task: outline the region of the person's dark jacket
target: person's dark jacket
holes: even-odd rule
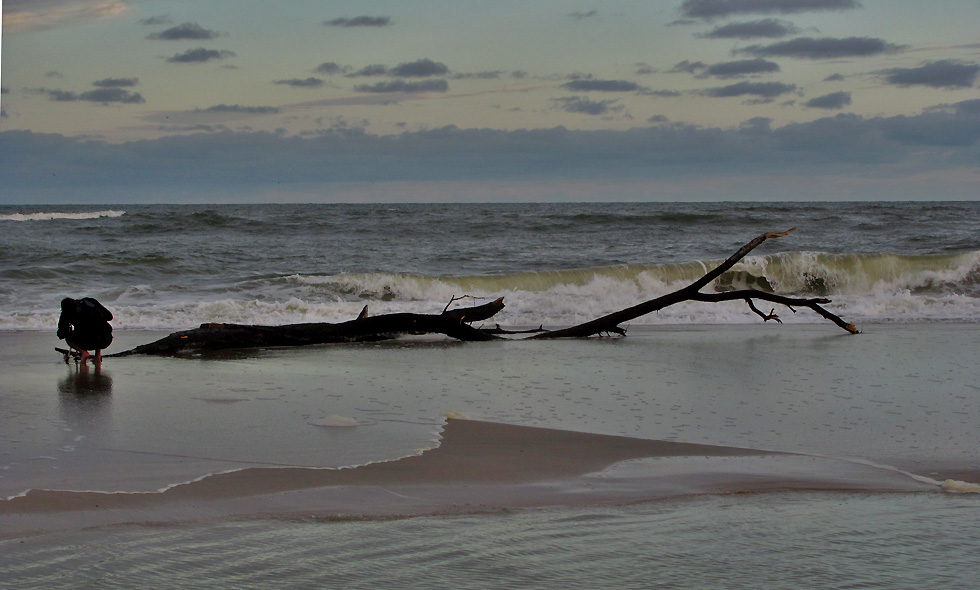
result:
[[[112,327],[108,322],[113,319],[112,313],[94,298],[88,297],[76,300],[68,297],[61,301],[62,312],[59,321],[57,336],[73,345],[77,348],[85,350],[100,350],[108,347],[112,340]]]

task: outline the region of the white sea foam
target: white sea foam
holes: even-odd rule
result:
[[[113,218],[123,216],[126,211],[114,210],[101,210],[103,211],[80,212],[44,212],[4,214],[0,215],[0,221],[42,221],[62,219],[65,220],[76,220],[95,219],[103,217]]]

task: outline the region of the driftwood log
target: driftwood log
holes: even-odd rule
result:
[[[611,333],[626,335],[620,324],[684,301],[717,302],[744,300],[751,311],[767,321],[781,322],[774,310],[765,314],[754,305],[755,300],[784,305],[795,313],[797,307],[806,307],[850,333],[858,333],[857,328],[822,307],[830,299],[790,297],[753,289],[747,289],[716,293],[701,293],[702,289],[714,281],[767,239],[783,237],[793,230],[765,233],[746,244],[726,260],[690,285],[668,294],[575,326],[551,331],[542,329],[513,331],[503,329],[498,324],[493,328],[474,328],[471,324],[488,320],[504,308],[503,297],[483,305],[448,310],[456,298],[439,314],[398,313],[369,316],[365,307],[356,319],[339,323],[307,323],[276,326],[246,325],[215,323],[203,324],[198,328],[174,333],[162,339],[110,356],[124,356],[133,354],[176,355],[186,352],[240,348],[258,348],[388,340],[406,334],[442,334],[463,341],[485,341],[502,339],[505,334],[531,334],[528,339],[581,338]]]

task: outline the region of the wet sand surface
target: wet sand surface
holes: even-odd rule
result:
[[[971,356],[980,339],[973,325],[873,326],[854,338],[822,326],[739,326],[635,331],[623,340],[464,344],[436,341],[265,351],[195,359],[109,358],[99,375],[60,364],[52,349],[59,341],[44,333],[0,334],[5,370],[1,397],[0,520],[7,535],[128,522],[162,522],[291,513],[370,516],[448,513],[505,507],[618,503],[694,494],[798,490],[939,491],[944,479],[980,483],[980,462],[970,441],[980,414],[980,376]],[[117,334],[118,349],[155,339],[158,333],[134,332]]]

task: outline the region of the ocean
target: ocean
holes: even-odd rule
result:
[[[566,326],[666,293],[698,278],[709,264],[718,262],[761,233],[797,228],[795,232],[754,251],[728,278],[735,283],[759,285],[758,276],[779,293],[822,295],[834,299],[833,307],[852,322],[980,321],[980,202],[927,203],[694,203],[399,205],[154,205],[98,207],[34,206],[0,207],[0,330],[50,330],[56,325],[61,297],[94,296],[114,311],[114,329],[186,329],[207,322],[272,324],[350,320],[368,303],[372,313],[407,311],[430,313],[441,311],[453,296],[505,297],[506,309],[494,320],[511,326]],[[688,303],[636,321],[637,325],[754,323],[744,304],[713,305]],[[812,315],[782,314],[783,319],[813,321]]]
[[[170,587],[517,588],[912,588],[976,585],[980,530],[980,453],[975,442],[980,410],[980,203],[718,203],[680,203],[6,206],[0,214],[0,588]],[[412,337],[390,342],[242,351],[190,358],[132,357],[106,359],[100,372],[78,370],[53,351],[61,298],[94,296],[114,313],[111,354],[205,322],[272,324],[352,320],[366,304],[372,315],[391,312],[439,313],[455,296],[466,306],[503,296],[506,307],[489,322],[515,328],[568,326],[681,288],[763,232],[797,230],[767,241],[708,289],[750,286],[782,294],[830,298],[826,308],[862,330],[852,336],[808,310],[776,308],[784,324],[764,323],[742,303],[682,303],[632,321],[625,337],[548,341],[457,342],[439,337]],[[240,475],[239,483],[288,469],[350,476],[459,448],[446,429],[473,421],[580,435],[584,445],[602,446],[605,436],[790,455],[637,457],[559,481],[479,479],[510,461],[491,447],[431,481],[409,485],[381,477],[362,485],[302,486],[251,499],[209,484]],[[94,490],[101,509],[19,509],[16,504],[45,489],[53,507],[81,502]],[[575,465],[582,457],[543,447],[544,465]],[[157,501],[174,490],[192,495],[189,503]],[[119,499],[149,502],[139,509],[108,505]]]

